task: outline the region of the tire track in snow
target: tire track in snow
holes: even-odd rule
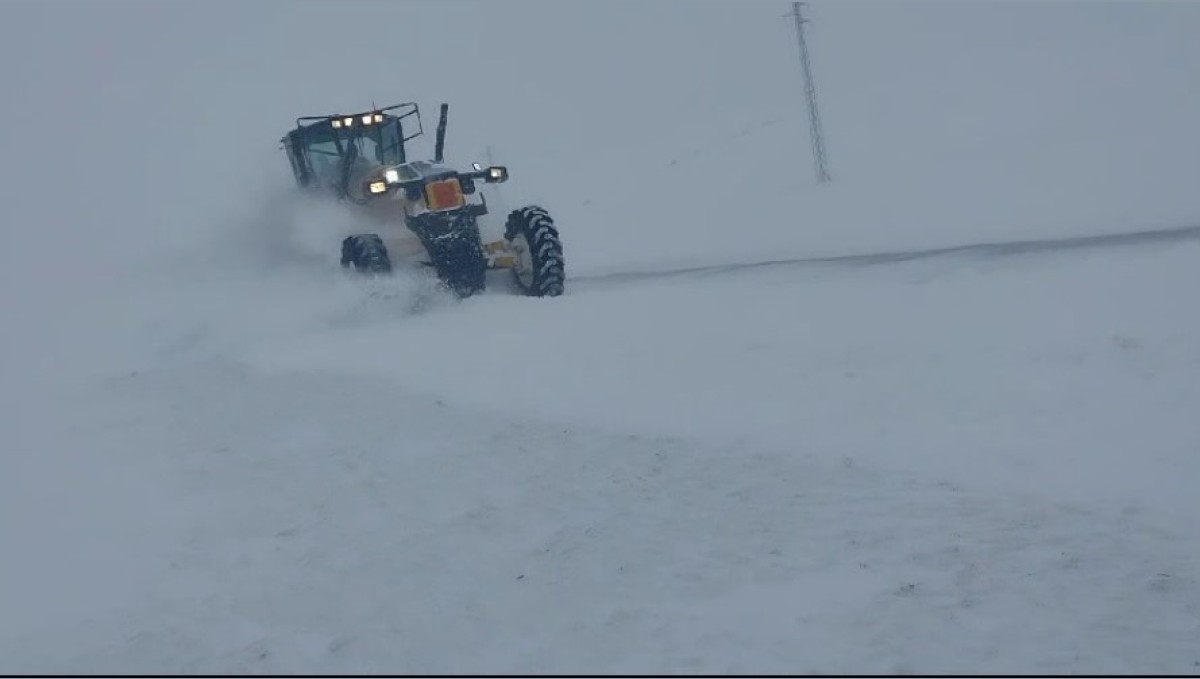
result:
[[[793,258],[730,264],[719,264],[661,270],[632,271],[570,277],[571,283],[582,284],[628,283],[665,278],[695,275],[718,274],[777,267],[827,266],[848,267],[900,263],[916,260],[958,255],[973,256],[977,258],[995,258],[1047,252],[1070,251],[1097,248],[1125,247],[1137,245],[1200,240],[1200,225],[1112,234],[1051,239],[980,243],[938,248],[818,257]]]

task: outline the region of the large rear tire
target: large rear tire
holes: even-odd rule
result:
[[[529,206],[512,211],[506,221],[505,238],[516,253],[518,261],[513,271],[514,284],[524,295],[536,297],[555,297],[563,294],[565,285],[565,274],[563,249],[557,228],[547,211],[539,206]]]
[[[353,266],[358,272],[378,274],[388,273],[392,271],[392,264],[385,245],[380,237],[375,234],[361,234],[348,237],[342,243],[341,265],[345,268]]]

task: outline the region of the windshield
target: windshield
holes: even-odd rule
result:
[[[329,123],[314,125],[305,130],[300,140],[315,175],[325,183],[339,183],[341,169],[347,160],[353,160],[356,166],[398,164],[404,162],[399,120],[391,119],[381,124],[357,127],[350,129],[334,129]]]

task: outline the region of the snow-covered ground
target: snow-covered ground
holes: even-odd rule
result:
[[[508,296],[498,276],[488,294],[459,303],[416,274],[367,281],[345,275],[326,236],[338,212],[291,199],[275,140],[292,118],[377,94],[370,72],[317,89],[301,88],[344,64],[374,64],[354,41],[334,63],[298,48],[306,39],[341,38],[324,20],[350,3],[246,6],[240,24],[195,5],[141,10],[156,32],[131,34],[121,48],[84,36],[63,42],[77,57],[4,71],[6,89],[32,99],[78,69],[108,73],[88,136],[32,140],[54,150],[81,149],[121,170],[59,177],[22,128],[4,127],[5,143],[39,172],[37,184],[6,164],[0,277],[0,673],[1194,673],[1200,671],[1200,499],[1200,325],[1189,302],[1200,285],[1200,230],[1121,239],[924,252],[966,244],[1071,237],[1200,224],[1200,155],[1192,128],[1200,103],[1186,84],[1200,12],[1181,4],[1009,5],[814,3],[814,52],[826,97],[835,184],[812,187],[794,90],[762,94],[775,75],[795,76],[784,3],[689,5],[692,23],[642,3],[511,3],[407,5],[415,18],[453,17],[466,45],[442,66],[458,78],[489,54],[498,76],[466,91],[414,74],[421,101],[459,100],[460,160],[494,142],[514,171],[498,202],[542,201],[560,218],[569,264],[568,295],[547,301]],[[0,48],[14,51],[57,25],[51,9],[10,11]],[[81,6],[79,19],[105,36],[133,16]],[[143,143],[124,155],[126,116],[148,107]],[[556,27],[542,42],[499,39],[540,20]],[[1032,114],[995,93],[1023,87],[1038,105]],[[1115,36],[1143,48],[1117,59],[1100,48]],[[1117,90],[1142,102],[1095,106]],[[360,25],[364,44],[394,21]],[[206,29],[230,25],[220,46],[203,39]],[[616,105],[624,95],[646,104],[632,113]],[[677,49],[646,60],[668,38]]]
[[[142,352],[6,422],[11,452],[4,477],[5,601],[0,654],[8,671],[209,672],[1195,672],[1200,550],[1193,480],[1200,474],[1197,322],[1179,306],[1180,292],[1200,285],[1200,242],[1186,241],[992,258],[964,255],[879,265],[789,265],[636,281],[582,280],[558,300],[527,300],[496,293],[457,304],[406,278],[363,285],[335,270],[290,268],[184,286],[165,278],[129,302],[141,314],[125,330]]]

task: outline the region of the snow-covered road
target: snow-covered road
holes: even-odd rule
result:
[[[776,267],[587,286],[555,301],[514,298],[498,292],[458,303],[407,277],[370,282],[348,280],[334,267],[283,267],[252,288],[233,276],[147,286],[126,329],[144,338],[129,362],[79,389],[51,418],[7,423],[27,452],[19,474],[5,474],[6,608],[0,653],[9,671],[316,672],[1190,672],[1197,666],[1200,553],[1192,482],[1200,471],[1195,319],[1176,307],[1177,292],[1200,284],[1197,244],[1186,240],[989,258],[967,253],[880,266]]]

